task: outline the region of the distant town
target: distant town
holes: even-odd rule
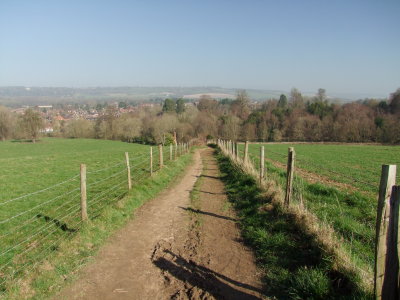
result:
[[[108,103],[109,102],[99,103],[94,105],[84,104],[62,104],[48,105],[24,106],[10,110],[11,112],[19,115],[23,115],[27,109],[32,109],[40,114],[45,122],[45,127],[40,131],[43,133],[52,133],[54,130],[54,125],[58,123],[71,121],[72,120],[78,120],[82,119],[90,121],[95,121],[106,113],[107,108],[113,108],[116,117],[120,117],[122,114],[129,113],[136,113],[147,109],[162,108],[163,102],[155,103],[154,102],[129,104],[126,102],[121,102],[116,101]],[[184,106],[197,106],[198,101],[186,102]]]

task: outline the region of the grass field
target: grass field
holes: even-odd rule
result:
[[[377,195],[382,164],[395,164],[400,165],[400,146],[344,145],[298,144],[291,145],[287,144],[264,144],[265,149],[267,177],[274,179],[284,190],[286,186],[286,169],[288,147],[294,147],[296,153],[295,170],[306,170],[305,174],[300,172],[295,173],[294,190],[294,200],[299,201],[301,195],[307,208],[311,211],[324,223],[331,225],[343,240],[343,245],[348,251],[356,265],[369,273],[373,271],[375,229],[377,202]],[[255,166],[259,167],[260,144],[249,144],[249,155]],[[308,174],[316,174],[311,182]],[[241,156],[245,146],[240,145]],[[321,178],[321,183],[314,179]]]
[[[356,145],[334,145],[312,144],[264,144],[266,158],[285,164],[287,163],[287,157],[288,147],[294,147],[296,154],[296,167],[321,175],[338,182],[352,185],[362,191],[377,192],[379,185],[381,166],[383,164],[393,164],[400,165],[400,146]],[[251,144],[249,148],[250,154],[255,158],[259,156],[260,144]],[[243,151],[243,144],[240,149]],[[399,179],[400,171],[397,177]]]
[[[91,222],[102,217],[103,212],[111,206],[119,205],[128,193],[127,172],[124,152],[129,152],[132,182],[134,186],[140,186],[146,182],[151,185],[150,170],[149,146],[114,141],[75,139],[44,139],[36,144],[15,142],[0,143],[0,183],[1,189],[0,198],[0,287],[3,292],[8,291],[7,284],[17,278],[22,278],[28,269],[58,250],[60,244],[66,239],[73,238],[82,228],[80,213],[80,185],[79,170],[81,162],[87,164],[87,178],[88,214]],[[153,147],[153,171],[158,171],[158,148]],[[163,147],[164,163],[169,163],[169,147]],[[169,181],[164,179],[164,184]]]

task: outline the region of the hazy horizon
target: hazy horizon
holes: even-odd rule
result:
[[[294,3],[290,1],[233,1],[185,1],[115,2],[97,1],[57,3],[52,1],[40,1],[30,2],[8,0],[0,2],[0,86],[53,87],[85,88],[90,87],[218,87],[230,89],[246,89],[288,91],[294,87],[305,93],[315,93],[318,88],[325,88],[330,95],[368,95],[375,97],[387,97],[400,86],[400,57],[398,53],[400,46],[400,20],[397,16],[400,11],[400,1],[346,1],[324,2],[308,0]]]

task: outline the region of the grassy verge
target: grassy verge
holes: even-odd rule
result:
[[[80,270],[94,256],[110,235],[129,221],[132,217],[132,212],[137,208],[150,199],[154,198],[157,194],[170,185],[181,175],[192,159],[192,155],[184,155],[175,162],[169,163],[161,170],[151,178],[146,178],[138,185],[133,184],[131,192],[125,197],[105,207],[97,217],[92,219],[77,232],[71,235],[60,243],[56,248],[49,249],[50,253],[47,257],[38,264],[26,271],[17,279],[6,283],[6,289],[2,296],[6,299],[22,299],[26,298],[43,299],[51,296],[58,292],[64,286],[77,278]]]
[[[343,245],[346,249],[355,265],[369,273],[372,273],[374,261],[374,247],[376,210],[372,209],[370,199],[358,192],[348,192],[344,191],[318,183],[310,183],[299,176],[295,176],[294,185],[294,194],[293,201],[299,202],[301,196],[306,207],[309,210],[317,216],[321,223],[331,226],[342,239]],[[267,162],[267,167],[270,177],[279,185],[284,188],[286,187],[286,171],[275,167],[271,164]]]
[[[319,219],[319,223],[332,228],[340,241],[342,247],[351,261],[363,274],[365,281],[371,282],[373,274],[376,213],[376,194],[374,194],[364,186],[359,190],[360,185],[355,184],[355,189],[348,189],[345,185],[341,188],[329,186],[329,182],[322,183],[318,182],[311,183],[302,173],[296,171],[303,166],[296,159],[295,168],[295,174],[293,190],[293,200],[296,204],[303,203],[307,210]],[[315,156],[315,160],[321,167],[323,171],[325,167],[324,162],[330,167],[335,164],[339,171],[335,176],[343,175],[343,182],[347,184],[346,175],[351,174],[347,168],[341,169],[341,159],[345,161],[348,168],[356,168],[361,161],[355,159],[356,150],[361,153],[370,168],[376,164],[373,160],[372,149],[377,149],[379,161],[384,161],[384,153],[387,149],[389,161],[393,161],[395,153],[399,148],[394,147],[372,146],[319,145],[295,145],[303,155]],[[286,171],[283,167],[274,165],[271,161],[266,161],[267,178],[273,181],[284,190],[286,187]],[[254,163],[255,168],[259,168],[259,145],[250,145],[250,156]],[[283,154],[288,145],[267,145],[266,150],[269,156],[274,155],[271,151],[278,150]],[[288,158],[275,154],[274,160],[281,162]],[[361,176],[362,180],[374,180],[368,172],[364,172],[366,179]],[[303,164],[304,170],[315,171],[317,175],[321,173],[313,169],[308,169]],[[347,154],[341,154],[341,151]],[[349,166],[352,161],[353,165]]]
[[[337,266],[333,257],[323,250],[316,237],[306,231],[300,226],[294,216],[284,211],[274,200],[273,194],[267,194],[259,188],[253,177],[244,173],[232,164],[230,160],[218,153],[218,160],[229,199],[236,210],[241,220],[242,232],[244,239],[255,251],[258,263],[265,271],[265,285],[268,296],[280,299],[371,299],[372,295],[360,289],[359,280],[355,275],[342,272]]]

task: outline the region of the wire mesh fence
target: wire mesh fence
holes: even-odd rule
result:
[[[81,196],[81,176],[78,174],[63,181],[36,191],[1,201],[0,206],[0,292],[6,292],[6,282],[12,282],[14,278],[22,276],[29,270],[52,254],[57,253],[60,243],[73,237],[78,233],[84,222],[82,218]],[[113,204],[128,194],[128,165],[122,154],[119,162],[93,169],[89,166],[85,174],[87,179],[85,183],[87,211],[90,220],[99,216],[104,208]],[[128,161],[132,185],[139,185],[151,176],[151,162],[153,167],[153,172],[159,171],[161,167],[159,153],[161,149],[164,159],[163,165],[167,165],[174,162],[175,156],[170,155],[170,147],[152,147],[153,155],[151,160],[150,152],[131,154]]]

